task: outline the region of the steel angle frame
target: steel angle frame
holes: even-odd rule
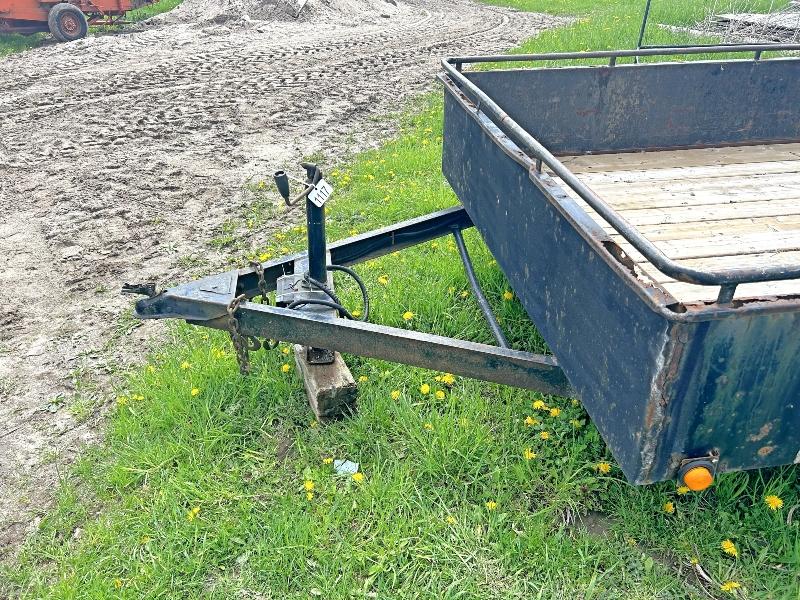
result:
[[[245,297],[235,310],[242,334],[248,337],[273,339],[415,366],[571,398],[576,394],[554,357],[429,334],[268,305],[250,301],[260,294],[257,271],[252,268],[218,274],[172,288],[136,302],[136,316],[142,319],[180,318],[192,324],[224,330],[228,329],[228,308],[233,300],[241,295]],[[446,235],[451,235],[473,225],[464,208],[454,207],[330,244],[326,247],[331,257],[331,264],[352,265]],[[294,265],[307,253],[298,253],[263,263],[264,281],[269,291],[275,290],[278,277],[293,273]]]

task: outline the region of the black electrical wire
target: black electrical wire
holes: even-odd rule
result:
[[[369,316],[370,307],[367,289],[363,281],[353,269],[340,265],[327,265],[327,270],[332,271],[339,271],[347,274],[355,280],[360,289],[362,295],[363,311],[362,321],[367,321]]]
[[[362,279],[350,268],[340,265],[326,265],[327,271],[340,271],[346,273],[355,280],[361,292],[363,307],[363,314],[361,319],[356,319],[348,312],[352,316],[348,317],[354,320],[368,321],[370,307],[367,289]],[[331,300],[334,308],[341,309],[345,309],[337,295],[324,283],[312,278],[307,271],[304,275],[304,280],[309,284],[324,292]],[[288,308],[294,308],[291,304]]]
[[[340,304],[331,301],[318,299],[300,299],[302,300],[297,300],[289,304],[286,308],[290,309],[294,309],[300,306],[312,304],[317,305],[326,306],[337,310],[342,317],[352,320],[357,320],[345,307]]]

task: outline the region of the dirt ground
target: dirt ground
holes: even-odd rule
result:
[[[321,149],[329,158],[376,143],[392,132],[391,120],[375,118],[398,110],[413,96],[433,87],[440,56],[500,52],[558,22],[550,17],[495,8],[464,0],[310,0],[296,21],[274,0],[187,0],[181,7],[127,32],[99,35],[70,44],[50,44],[0,61],[0,449],[0,558],[15,548],[36,525],[69,461],[86,444],[98,440],[104,405],[112,394],[113,372],[143,356],[159,325],[136,328],[128,315],[133,300],[118,293],[123,282],[153,280],[168,283],[185,278],[186,257],[204,256],[206,271],[224,267],[224,255],[212,252],[208,243],[222,222],[242,214],[249,200],[242,187]],[[258,240],[270,235],[263,229],[252,234]]]

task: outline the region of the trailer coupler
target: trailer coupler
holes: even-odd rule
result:
[[[336,309],[325,305],[308,305],[298,311],[298,304],[304,304],[302,294],[316,293],[317,299],[321,290],[297,285],[307,279],[315,256],[305,252],[282,257],[263,263],[254,263],[249,268],[225,272],[171,288],[136,302],[136,316],[142,319],[182,319],[192,324],[232,332],[231,320],[235,320],[235,334],[241,336],[247,350],[267,346],[262,340],[280,340],[305,346],[390,361],[566,397],[574,397],[575,393],[554,356],[529,353],[505,347],[504,337],[500,347],[374,324],[349,318],[341,318]],[[463,207],[454,207],[336,242],[319,247],[327,268],[353,265],[444,236],[455,234],[461,246],[460,231],[473,226]],[[273,306],[265,302],[267,293],[276,290],[283,306]],[[130,286],[132,291],[150,293],[152,288]],[[258,296],[262,297],[262,303],[253,301]],[[291,295],[299,291],[301,297]]]

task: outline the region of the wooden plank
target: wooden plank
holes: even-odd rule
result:
[[[300,345],[294,345],[295,362],[299,373],[303,381],[309,403],[317,418],[322,422],[351,414],[355,409],[357,394],[357,385],[349,369],[338,352],[334,353],[334,361],[330,364],[310,364],[307,359],[307,348]]]
[[[797,280],[781,281],[743,284],[737,287],[734,299],[748,299],[800,295],[800,285]],[[675,298],[685,303],[716,300],[720,290],[719,286],[700,286],[674,281],[660,285]]]
[[[793,160],[800,158],[800,143],[766,144],[762,145],[668,151],[619,153],[615,154],[564,156],[559,159],[574,173],[586,173],[625,170],[638,170],[655,168],[749,163],[762,161]]]

